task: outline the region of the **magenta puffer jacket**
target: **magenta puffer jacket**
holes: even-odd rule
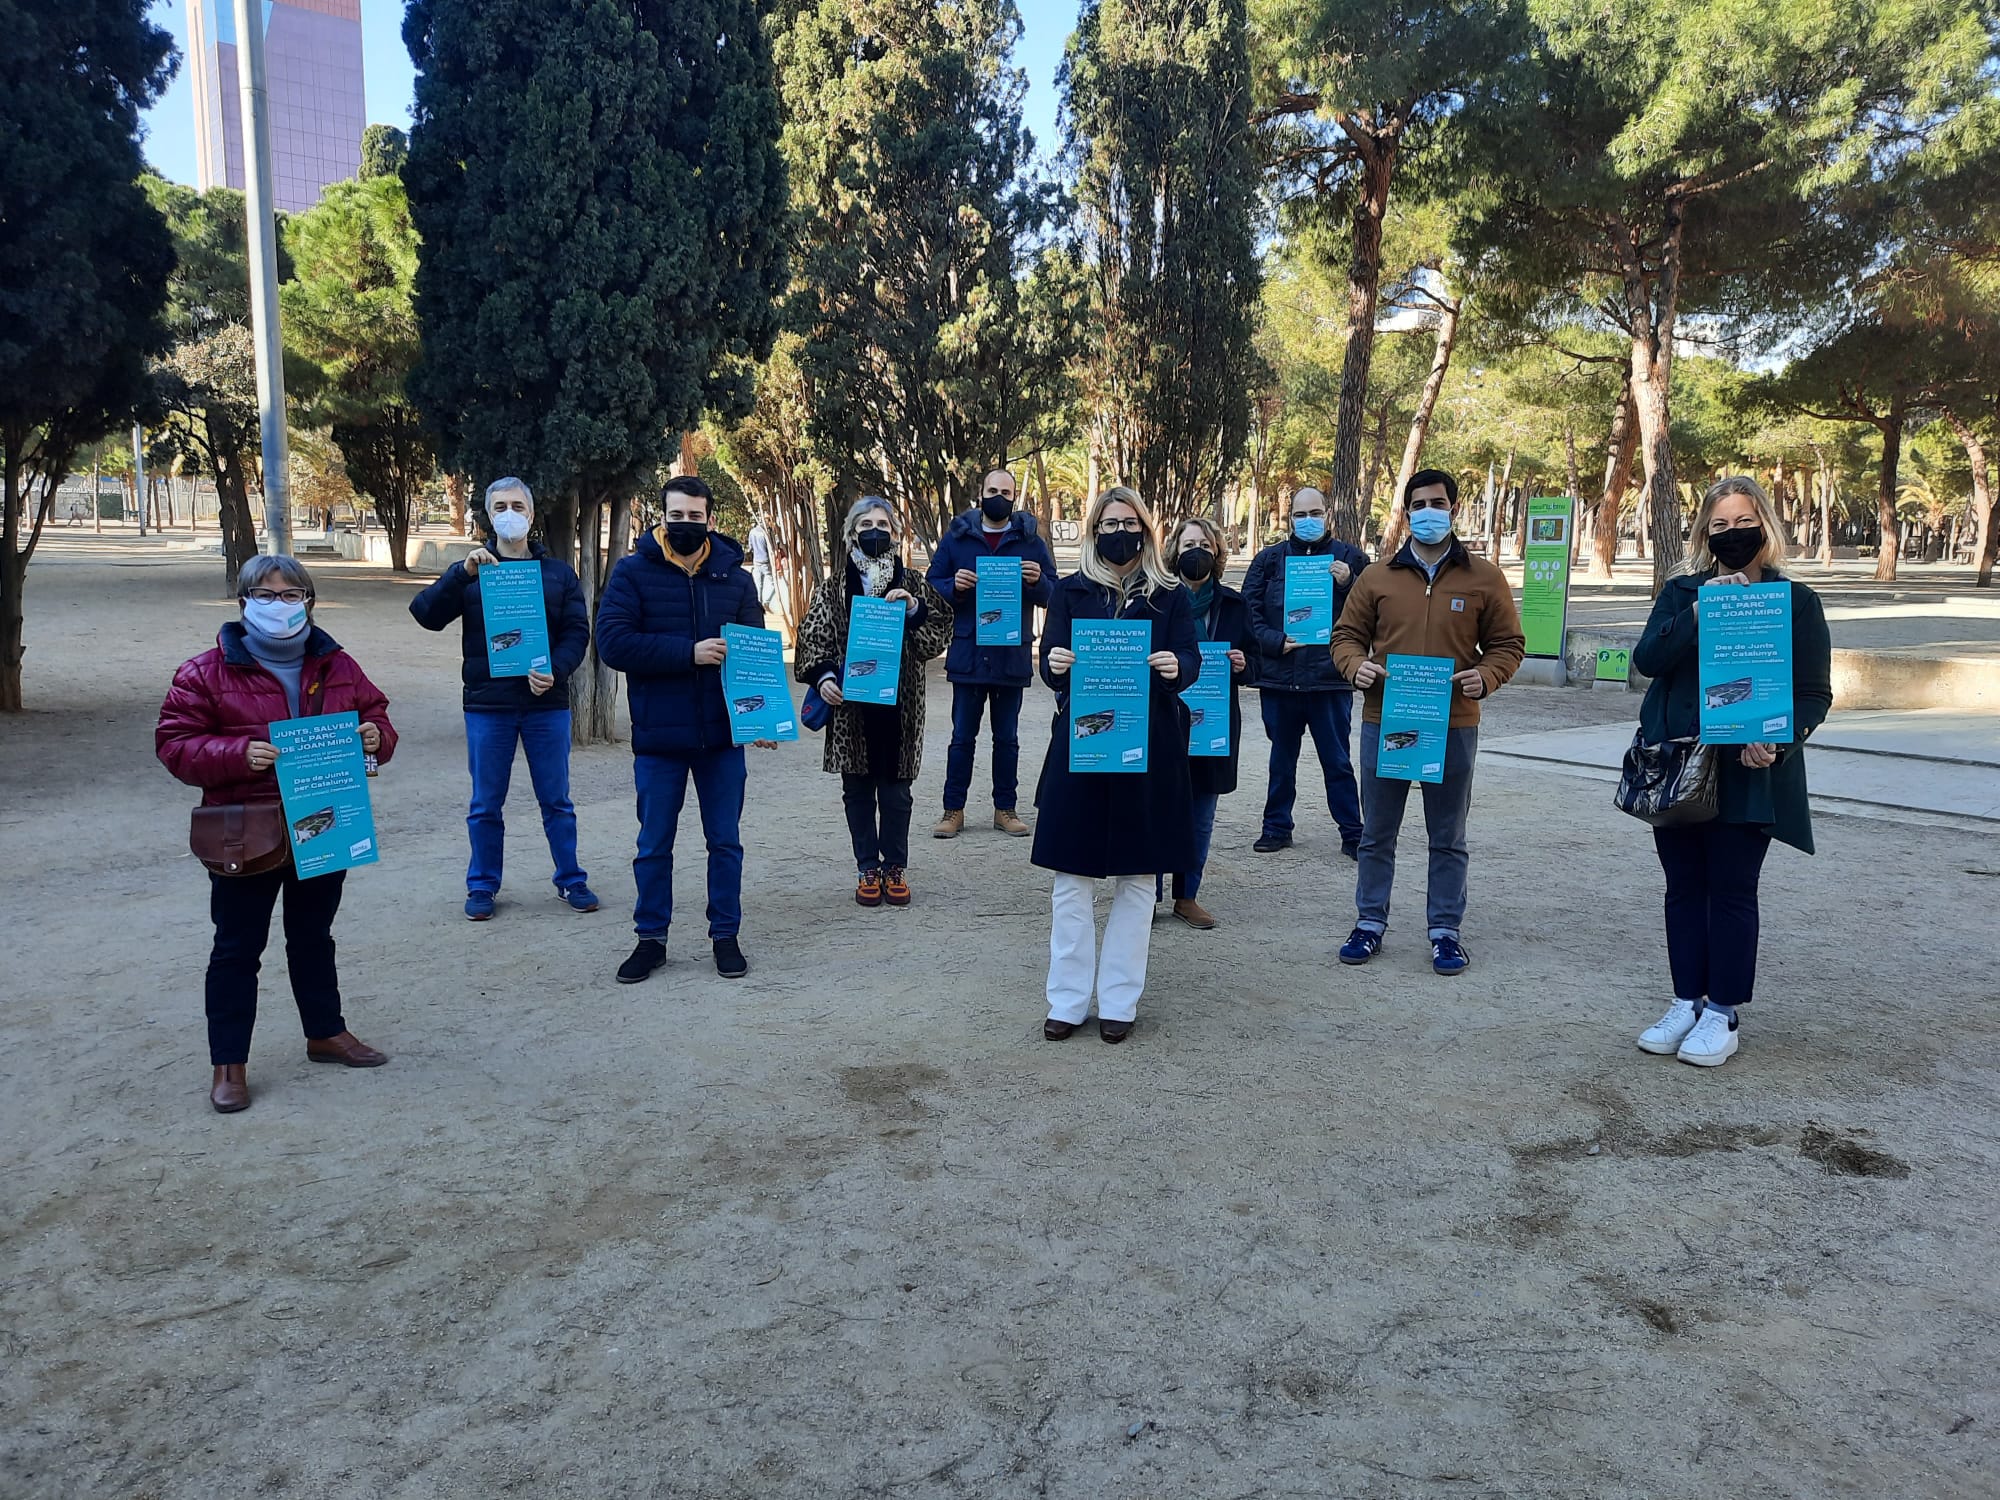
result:
[[[249,771],[246,751],[251,740],[268,740],[270,723],[291,717],[282,683],[253,659],[244,641],[245,627],[238,621],[223,625],[216,647],[184,663],[176,672],[155,732],[158,758],[177,779],[203,790],[202,805],[280,801],[275,773]],[[315,626],[308,640],[300,685],[301,715],[356,713],[363,722],[374,722],[382,732],[377,762],[389,762],[398,738],[388,718],[386,697],[327,633]]]

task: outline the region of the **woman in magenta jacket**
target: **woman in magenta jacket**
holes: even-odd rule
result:
[[[309,570],[290,556],[254,556],[240,569],[237,585],[241,618],[220,628],[216,647],[184,663],[177,671],[156,730],[156,754],[177,779],[202,789],[202,806],[279,802],[270,724],[303,715],[357,713],[364,747],[381,764],[392,758],[397,741],[384,696],[330,636],[313,624],[314,586]],[[245,1070],[256,1010],[258,970],[272,915],[281,894],[288,970],[311,1060],[355,1067],[378,1067],[388,1058],[351,1035],[342,1014],[331,927],[341,899],[344,871],[300,880],[288,858],[283,867],[260,875],[210,875],[214,943],[207,971],[205,997],[212,1067],[211,1103],[218,1112],[238,1112],[250,1104]]]

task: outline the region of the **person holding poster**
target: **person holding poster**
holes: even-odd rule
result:
[[[1193,815],[1194,861],[1172,875],[1173,915],[1197,930],[1213,929],[1217,920],[1198,902],[1220,797],[1236,790],[1242,725],[1238,686],[1245,683],[1256,647],[1244,596],[1221,581],[1229,558],[1220,528],[1205,516],[1188,519],[1167,549],[1166,561],[1188,593],[1198,643],[1207,661],[1196,684],[1210,687],[1211,669],[1219,660],[1227,668],[1220,673],[1221,696],[1227,706],[1221,723],[1191,723],[1189,772]],[[1221,754],[1212,753],[1217,738],[1227,745]],[[1165,893],[1156,886],[1156,898]]]
[[[236,579],[240,618],[222,625],[215,647],[180,666],[163,704],[156,731],[156,754],[174,777],[203,791],[191,828],[192,851],[210,871],[210,907],[214,936],[205,982],[213,1109],[232,1113],[248,1108],[247,1058],[256,1015],[259,970],[274,909],[282,896],[288,974],[311,1060],[355,1067],[378,1067],[388,1058],[352,1035],[343,1016],[331,929],[344,890],[344,869],[304,879],[295,866],[281,801],[272,726],[307,716],[354,714],[361,748],[381,765],[392,759],[397,742],[384,696],[332,637],[312,623],[317,590],[306,566],[290,556],[258,555],[244,561]]]
[[[1653,830],[1665,882],[1664,918],[1674,999],[1663,1016],[1637,1039],[1640,1049],[1700,1066],[1718,1066],[1739,1050],[1741,1009],[1752,999],[1759,939],[1759,877],[1772,839],[1813,853],[1804,753],[1805,740],[1824,721],[1832,702],[1830,637],[1819,597],[1802,583],[1789,583],[1791,703],[1782,706],[1784,741],[1714,744],[1717,816],[1712,820]],[[1640,734],[1648,745],[1701,735],[1706,698],[1734,696],[1734,683],[1702,693],[1699,603],[1705,592],[1750,584],[1780,584],[1787,537],[1774,505],[1755,479],[1736,475],[1710,487],[1697,511],[1682,572],[1666,581],[1631,658],[1631,667],[1651,678],[1640,712]]]
[[[1369,568],[1351,592],[1333,636],[1331,652],[1336,668],[1366,695],[1361,745],[1362,830],[1357,871],[1357,924],[1338,953],[1344,964],[1365,964],[1380,950],[1387,927],[1399,833],[1413,779],[1421,785],[1429,847],[1427,911],[1432,967],[1441,976],[1460,974],[1471,962],[1461,940],[1469,864],[1466,833],[1482,700],[1510,680],[1524,659],[1524,637],[1512,590],[1498,565],[1472,555],[1454,535],[1457,481],[1443,470],[1427,469],[1413,473],[1403,496],[1411,537],[1390,561]],[[1394,723],[1384,711],[1388,699],[1394,700]]]
[[[735,742],[722,675],[728,648],[721,629],[727,623],[763,628],[764,613],[738,543],[710,527],[712,493],[700,478],[678,475],[661,488],[662,523],[638,538],[634,551],[614,564],[598,612],[598,653],[604,664],[626,674],[640,827],[634,861],[636,947],[616,972],[619,983],[641,983],[663,964],[673,908],[673,850],[690,779],[694,784],[707,851],[707,927],[717,974],[733,980],[749,972],[739,941],[743,858],[739,827],[748,782],[744,748]]]
[[[1015,481],[1005,469],[985,474],[979,506],[954,518],[935,548],[926,579],[953,607],[953,638],[946,656],[946,678],[952,685],[952,733],[948,750],[940,818],[932,830],[937,839],[956,838],[963,830],[982,717],[990,714],[993,757],[992,775],[993,827],[1014,837],[1026,837],[1031,827],[1018,814],[1019,719],[1025,690],[1032,677],[1032,610],[1048,605],[1055,579],[1054,560],[1032,514],[1015,508]],[[978,639],[979,614],[993,610],[978,606],[980,559],[1009,558],[1019,561],[1021,585],[1017,612],[1022,625],[1019,643],[984,644]]]
[[[858,875],[854,900],[863,907],[908,906],[912,897],[907,878],[914,781],[920,769],[925,717],[924,663],[944,652],[953,635],[954,608],[932,584],[907,570],[900,552],[901,534],[889,502],[870,495],[854,503],[845,519],[846,566],[818,583],[798,633],[794,673],[830,707],[823,763],[826,772],[841,776],[843,799]],[[895,704],[868,704],[842,694],[842,674],[848,651],[852,601],[863,597],[901,605],[905,611]]]
[[[1154,516],[1136,491],[1122,486],[1104,491],[1087,512],[1081,567],[1054,588],[1041,642],[1041,676],[1056,695],[1057,709],[1038,790],[1032,863],[1054,872],[1045,1038],[1061,1041],[1084,1024],[1095,992],[1101,1040],[1119,1044],[1130,1034],[1145,981],[1156,877],[1196,866],[1188,749],[1189,713],[1178,695],[1198,679],[1202,661],[1188,596],[1164,561]],[[1140,751],[1144,771],[1083,772],[1071,769],[1071,736],[1089,729],[1071,722],[1072,692],[1080,658],[1072,640],[1074,622],[1137,621],[1149,628],[1147,735]],[[1115,883],[1100,956],[1094,907],[1096,883],[1107,877]],[[1106,733],[1121,727],[1109,722],[1094,727]]]
[[[1370,563],[1365,551],[1331,534],[1325,497],[1315,488],[1302,488],[1291,499],[1288,538],[1260,551],[1249,567],[1243,589],[1258,650],[1256,677],[1263,721],[1270,747],[1268,785],[1261,832],[1253,847],[1264,854],[1288,849],[1293,842],[1298,760],[1305,735],[1311,733],[1322,774],[1329,813],[1340,835],[1342,855],[1354,859],[1361,834],[1361,813],[1351,755],[1352,686],[1334,667],[1328,650],[1307,645],[1302,621],[1287,618],[1303,606],[1287,606],[1287,592],[1296,594],[1298,569],[1324,565],[1330,578],[1330,621],[1338,621],[1355,580]]]
[[[467,823],[470,848],[464,911],[470,921],[492,919],[503,873],[504,811],[517,751],[524,751],[552,861],[555,895],[576,912],[595,912],[600,905],[578,860],[576,816],[570,794],[571,716],[567,682],[584,660],[590,637],[588,606],[577,573],[530,536],[536,504],[525,481],[508,476],[489,485],[476,520],[483,544],[410,600],[410,614],[426,630],[442,631],[455,621],[461,625],[462,701],[472,794]],[[495,667],[510,631],[489,632],[482,574],[491,580],[510,567],[528,575],[531,601],[538,593],[548,645],[546,665],[504,674]]]

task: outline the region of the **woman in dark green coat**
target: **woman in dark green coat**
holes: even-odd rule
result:
[[[1740,1030],[1738,1010],[1752,998],[1759,932],[1758,879],[1772,839],[1813,853],[1804,758],[1805,739],[1824,721],[1832,703],[1830,639],[1822,606],[1813,590],[1792,581],[1792,742],[1716,746],[1718,816],[1710,822],[1653,830],[1666,881],[1665,924],[1675,999],[1665,1015],[1638,1038],[1642,1050],[1702,1066],[1718,1066],[1738,1050]],[[1663,587],[1631,660],[1634,668],[1653,679],[1641,707],[1640,732],[1648,744],[1697,736],[1701,730],[1696,598],[1704,586],[1784,581],[1778,565],[1786,557],[1786,536],[1773,504],[1754,479],[1740,476],[1722,480],[1708,490],[1694,520],[1686,569]]]

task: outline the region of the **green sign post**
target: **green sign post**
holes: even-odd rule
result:
[[[1570,567],[1572,503],[1568,497],[1540,497],[1527,500],[1527,531],[1520,612],[1528,656],[1563,658]]]

